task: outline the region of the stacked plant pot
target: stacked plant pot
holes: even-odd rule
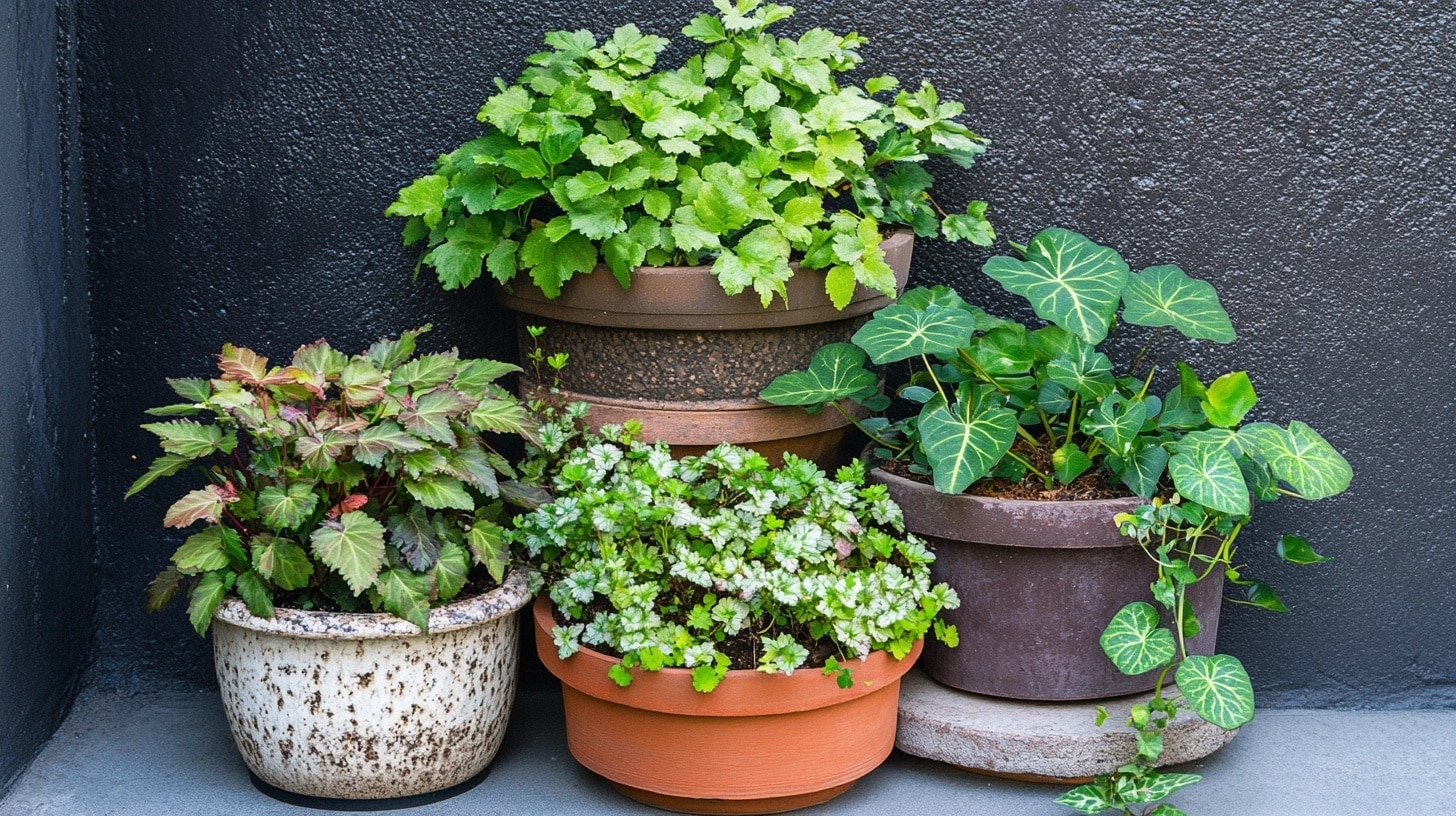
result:
[[[848,307],[836,310],[824,291],[824,273],[791,265],[795,273],[786,284],[788,297],[765,309],[754,292],[726,295],[710,267],[642,267],[633,271],[631,290],[623,289],[605,266],[570,280],[557,299],[549,299],[529,281],[518,280],[511,289],[498,289],[499,301],[517,313],[518,337],[523,361],[537,348],[546,354],[569,354],[568,364],[558,372],[537,374],[557,378],[554,384],[523,376],[521,394],[556,385],[565,401],[584,401],[592,407],[588,417],[594,426],[637,419],[643,423],[645,441],[666,441],[681,455],[700,453],[724,441],[750,447],[778,462],[786,450],[830,468],[844,461],[847,420],[833,409],[810,414],[800,408],[769,405],[757,396],[780,373],[807,366],[815,351],[828,343],[847,342],[871,312],[891,302],[885,295],[860,286]],[[881,245],[902,289],[908,277],[914,236],[906,231],[887,236]],[[527,331],[528,325],[546,328],[538,339]]]

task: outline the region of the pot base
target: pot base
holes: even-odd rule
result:
[[[291,792],[269,784],[250,771],[249,776],[252,783],[258,791],[278,801],[294,806],[320,810],[351,812],[374,812],[418,807],[446,800],[467,792],[479,785],[488,775],[490,770],[489,766],[474,776],[453,786],[432,792],[392,798],[360,799],[347,799],[310,796]]]
[[[743,800],[713,799],[704,799],[667,795],[607,780],[618,792],[632,799],[654,807],[675,812],[691,814],[730,814],[734,816],[752,816],[758,814],[776,814],[821,804],[849,790],[854,785],[853,781],[822,790],[794,795]]]
[[[1146,700],[1145,694],[1096,701],[1067,703],[1046,703],[1013,701],[960,691],[936,683],[920,670],[913,670],[902,679],[896,747],[909,754],[946,763],[971,772],[1021,781],[1079,785],[1100,774],[1110,773],[1133,758],[1137,752],[1134,732],[1125,725],[1131,706]],[[1208,757],[1237,735],[1188,713],[1175,719],[1165,732],[1161,767]],[[1099,702],[1109,711],[1105,726],[1096,727],[1094,705]],[[1176,687],[1168,686],[1164,694],[1177,694]]]

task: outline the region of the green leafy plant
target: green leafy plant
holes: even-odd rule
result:
[[[1252,719],[1254,704],[1249,678],[1236,657],[1188,655],[1185,643],[1200,626],[1186,598],[1187,587],[1216,573],[1245,588],[1245,602],[1280,612],[1288,611],[1268,584],[1246,578],[1236,563],[1236,542],[1257,500],[1328,498],[1345,490],[1353,476],[1347,461],[1306,423],[1243,422],[1258,398],[1246,372],[1227,373],[1206,384],[1185,363],[1176,363],[1177,383],[1160,396],[1151,392],[1157,368],[1147,363],[1146,347],[1121,373],[1097,345],[1121,322],[1221,343],[1233,342],[1236,333],[1212,286],[1168,264],[1131,272],[1118,252],[1065,229],[1046,229],[1013,256],[993,257],[982,270],[1010,292],[1024,296],[1047,325],[1033,329],[970,306],[948,287],[915,289],[876,313],[851,339],[819,350],[807,370],[782,374],[760,395],[771,403],[841,410],[875,442],[876,455],[954,495],[986,479],[1036,483],[1053,498],[1065,485],[1089,484],[1149,501],[1135,512],[1115,517],[1122,532],[1138,541],[1159,569],[1151,591],[1158,605],[1135,603],[1117,613],[1100,640],[1107,656],[1126,674],[1160,670],[1152,702],[1134,709],[1130,724],[1139,734],[1136,761],[1059,800],[1086,813],[1156,801],[1197,778],[1156,772],[1166,723],[1185,708],[1221,727],[1233,729]],[[846,402],[884,413],[892,404],[869,365],[910,361],[914,373],[893,395],[911,407],[894,421],[883,415],[859,421]],[[1285,535],[1275,550],[1287,562],[1302,564],[1323,561],[1303,539]],[[1180,695],[1163,695],[1171,671]],[[1161,816],[1178,812],[1162,805]]]
[[[565,622],[552,632],[563,660],[586,644],[620,657],[610,674],[622,686],[631,683],[632,669],[689,668],[697,691],[712,691],[733,667],[788,674],[813,666],[845,688],[852,684],[853,661],[879,649],[902,659],[933,626],[942,639],[954,639],[954,630],[936,622],[939,611],[957,606],[957,595],[945,585],[930,586],[928,564],[935,558],[917,538],[903,534],[900,511],[882,485],[865,486],[863,464],[844,468],[832,479],[810,462],[787,454],[783,467],[773,467],[758,453],[726,444],[701,455],[675,460],[665,444],[647,445],[633,438],[638,428],[602,426],[602,437],[580,434],[573,421],[582,413],[580,405],[542,426],[540,460],[554,500],[517,519],[511,538],[544,565],[550,597]]]
[[[183,402],[147,411],[166,420],[141,426],[159,437],[163,453],[127,492],[128,498],[162,477],[189,470],[201,473],[207,484],[182,496],[166,512],[164,526],[180,529],[206,525],[186,539],[148,589],[148,609],[159,610],[184,586],[190,589],[190,621],[201,635],[227,594],[237,594],[256,617],[273,617],[275,604],[303,609],[384,610],[427,630],[429,607],[456,597],[477,567],[499,583],[510,561],[502,525],[501,477],[514,477],[510,464],[481,438],[482,431],[534,436],[534,424],[521,402],[493,382],[517,367],[485,359],[461,359],[456,351],[413,356],[417,339],[429,326],[372,345],[366,352],[348,358],[322,340],[300,347],[287,365],[275,365],[248,349],[225,344],[218,358],[219,377],[168,380]]]
[[[433,172],[402,189],[385,214],[405,217],[405,244],[425,243],[420,263],[434,268],[444,289],[469,285],[486,271],[503,284],[524,270],[548,297],[556,297],[568,280],[604,261],[625,289],[634,266],[709,263],[729,295],[752,288],[767,308],[775,295],[784,297],[792,256],[807,268],[827,270],[825,289],[840,309],[850,301],[857,283],[894,296],[897,283],[880,247],[882,227],[905,224],[919,234],[988,245],[995,238],[982,201],[971,202],[964,213],[946,214],[929,194],[928,158],[943,157],[968,168],[987,144],[956,120],[964,105],[941,99],[929,82],[910,92],[889,75],[870,78],[861,86],[840,83],[841,75],[859,65],[864,37],[814,28],[794,40],[767,33],[794,9],[758,0],[713,0],[719,15],[699,14],[682,31],[701,48],[676,69],[657,68],[657,58],[670,41],[625,24],[602,42],[587,30],[551,32],[544,38],[550,50],[532,55],[517,83],[499,87],[479,111],[487,133],[438,158]]]

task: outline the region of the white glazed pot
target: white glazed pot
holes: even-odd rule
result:
[[[382,799],[430,793],[464,782],[484,770],[500,747],[514,698],[519,651],[516,613],[529,599],[526,570],[516,570],[493,592],[431,610],[428,634],[390,614],[313,612],[278,608],[273,619],[254,618],[239,599],[228,598],[217,612],[212,626],[216,671],[233,738],[249,769],[266,783],[299,795],[345,799]]]

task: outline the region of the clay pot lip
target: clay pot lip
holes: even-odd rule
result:
[[[392,639],[421,636],[421,630],[413,624],[387,613],[358,613],[310,611],[279,607],[272,619],[259,618],[251,614],[239,598],[227,597],[214,615],[214,620],[255,631],[309,639],[356,640]],[[519,567],[510,572],[500,586],[487,593],[432,609],[429,616],[429,635],[471,627],[510,615],[524,607],[531,597],[528,588],[530,569]]]
[[[970,541],[1006,546],[1059,549],[1138,546],[1136,541],[1121,534],[1112,518],[1118,513],[1131,511],[1148,502],[1138,497],[1064,501],[1043,501],[1008,499],[967,494],[946,495],[931,487],[875,467],[870,470],[866,480],[885,484],[904,512],[907,528],[916,533],[954,541]]]
[[[845,319],[864,315],[890,303],[891,299],[877,291],[859,285],[848,307],[836,310],[824,290],[825,271],[804,269],[796,262],[790,264],[794,274],[786,281],[787,305],[780,298],[766,310],[755,292],[747,291],[729,297],[707,266],[677,267],[639,267],[633,270],[631,290],[623,290],[606,265],[600,263],[590,274],[573,277],[556,299],[550,299],[529,279],[516,280],[508,287],[492,282],[497,300],[509,309],[529,315],[583,324],[621,328],[708,330],[783,327]],[[881,246],[896,277],[898,291],[906,287],[915,234],[908,230],[898,230],[884,237]]]
[[[693,690],[689,669],[667,668],[654,672],[632,669],[633,681],[628,687],[619,687],[606,673],[619,660],[586,647],[564,660],[558,658],[550,633],[555,624],[549,597],[543,592],[536,600],[532,610],[538,653],[550,672],[576,691],[611,703],[667,714],[710,717],[766,716],[812,710],[847,702],[887,688],[896,688],[900,678],[913,666],[923,650],[923,638],[904,659],[896,660],[883,649],[848,664],[855,680],[852,689],[840,689],[834,678],[824,675],[820,669],[801,668],[792,675],[770,674],[749,669],[731,670],[717,688],[707,694]]]

